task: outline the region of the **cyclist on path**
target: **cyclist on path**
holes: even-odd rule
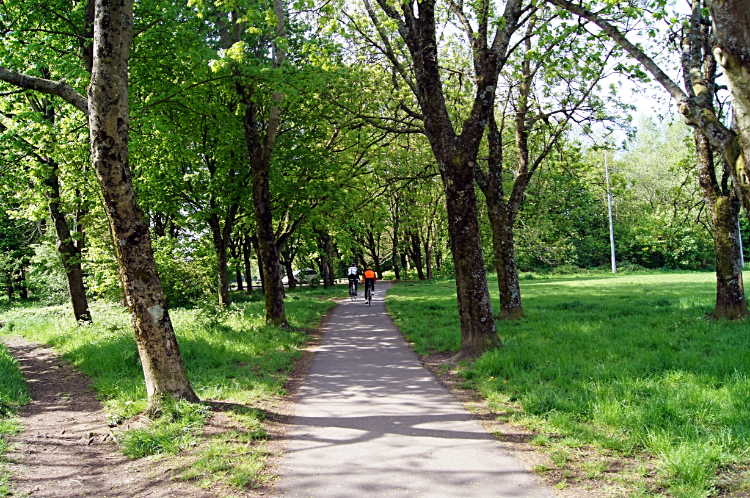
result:
[[[376,277],[375,273],[372,269],[368,268],[364,271],[363,277],[363,281],[365,284],[365,290],[369,284],[370,286],[371,291],[374,291],[374,285],[376,281]]]
[[[357,288],[359,276],[359,270],[354,262],[348,267],[348,277],[350,285],[354,282],[355,290],[355,297],[357,294]]]

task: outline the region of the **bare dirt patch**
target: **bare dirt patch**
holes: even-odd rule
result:
[[[91,388],[89,379],[76,371],[50,348],[15,337],[3,339],[10,351],[18,360],[28,383],[32,400],[19,414],[24,428],[22,433],[13,438],[14,449],[7,455],[13,477],[10,484],[17,495],[36,497],[55,497],[64,498],[86,496],[109,497],[210,497],[214,495],[184,483],[171,481],[169,469],[156,462],[145,459],[132,461],[118,451],[115,436],[107,424],[107,417]]]

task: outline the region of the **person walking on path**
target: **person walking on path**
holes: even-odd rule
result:
[[[279,493],[282,497],[339,498],[360,496],[375,497],[475,498],[516,497],[551,498],[555,495],[494,439],[424,367],[402,338],[384,308],[385,293],[381,293],[368,308],[362,308],[354,302],[344,300],[332,313],[301,389],[297,412],[288,434],[288,447],[280,468]]]

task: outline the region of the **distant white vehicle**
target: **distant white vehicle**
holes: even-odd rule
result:
[[[293,271],[293,275],[296,283],[299,284],[309,284],[309,282],[315,279],[319,279],[319,275],[315,270],[309,269],[305,269],[303,270],[299,270]],[[288,276],[284,276],[282,279],[282,283],[287,286],[289,282]]]

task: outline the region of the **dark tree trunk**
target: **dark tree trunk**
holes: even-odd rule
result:
[[[513,227],[513,221],[507,210],[507,205],[493,196],[487,197],[488,213],[493,234],[493,249],[497,274],[501,308],[498,317],[509,319],[519,319],[525,316],[522,305],[519,281],[515,255]]]
[[[237,290],[240,291],[244,291],[243,278],[240,265],[241,264],[237,263],[235,265],[235,269],[237,284]]]
[[[456,275],[457,297],[461,327],[461,349],[458,357],[476,357],[500,343],[495,325],[484,266],[478,218],[477,202],[474,189],[473,162],[462,163],[461,158],[462,154],[446,154],[438,161],[444,180],[449,226]],[[451,167],[445,166],[452,163]]]
[[[251,239],[257,258],[259,266],[259,270],[261,283],[261,290],[265,295],[265,278],[263,268],[262,269],[259,253],[260,255],[260,249],[258,239],[256,235],[253,235]]]
[[[392,251],[392,260],[395,276],[397,282],[401,280],[399,260],[400,260],[398,248],[399,240],[399,226],[400,218],[398,198],[396,194],[394,197],[392,210],[393,216],[393,228]]]
[[[292,251],[288,250],[286,251],[282,251],[281,254],[283,257],[282,261],[286,271],[286,275],[288,280],[288,286],[290,290],[296,288],[296,282],[294,278],[293,271],[293,256]]]
[[[429,242],[429,238],[424,241],[425,260],[426,266],[426,270],[427,274],[426,277],[429,281],[433,279],[432,260],[432,252],[431,247]]]
[[[18,275],[16,282],[16,287],[19,291],[19,296],[22,301],[28,299],[28,291],[27,287],[25,266],[22,265],[19,270]]]
[[[218,239],[214,236],[214,247],[217,257],[217,273],[218,295],[218,302],[220,306],[226,306],[230,304],[229,290],[228,269],[227,247],[226,240]]]
[[[52,168],[44,183],[49,190],[47,194],[48,204],[48,209],[54,225],[57,238],[57,249],[61,256],[63,267],[65,271],[71,303],[75,319],[80,322],[91,323],[92,319],[90,313],[86,295],[81,264],[81,253],[74,241],[64,214],[60,209],[60,188],[58,176],[58,164],[52,160],[48,160],[47,164]]]
[[[10,303],[14,298],[13,277],[11,272],[10,272],[6,272],[6,294]]]
[[[251,251],[251,244],[250,237],[245,235],[242,239],[242,249],[245,271],[245,275],[247,283],[247,293],[252,293],[252,276],[251,259],[250,255]]]
[[[418,275],[419,280],[425,280],[425,275],[424,275],[420,240],[417,232],[412,231],[410,234],[412,247],[411,252],[412,259],[416,267]]]
[[[248,150],[253,158],[252,165],[253,205],[255,213],[256,234],[258,241],[258,258],[263,276],[263,288],[266,298],[266,323],[279,327],[289,327],[286,318],[286,310],[284,306],[284,285],[281,280],[281,262],[276,242],[276,236],[273,225],[273,213],[271,205],[271,193],[269,179],[271,171],[271,152],[273,148],[261,145],[258,130],[259,125],[255,115],[256,105],[250,95],[245,93],[245,139],[248,144]]]
[[[319,256],[318,264],[320,273],[323,281],[324,288],[328,288],[328,284],[329,280],[327,259],[324,253]]]
[[[154,231],[158,237],[165,237],[166,233],[165,225],[161,213],[154,213],[151,217],[153,223]]]
[[[291,259],[285,261],[285,266],[288,279],[288,286],[291,290],[296,288],[296,281],[293,274],[293,270],[292,263]]]
[[[93,163],[102,191],[105,208],[114,237],[114,243],[146,381],[149,411],[157,409],[164,395],[196,402],[198,398],[192,389],[186,374],[157,271],[147,224],[143,211],[138,206],[133,188],[128,153],[129,112],[128,103],[128,61],[133,28],[132,0],[96,0],[92,74],[88,95],[90,132]]]
[[[382,271],[379,256],[378,249],[378,245],[375,240],[374,233],[370,230],[368,230],[367,233],[368,249],[373,260],[376,274],[378,279],[382,281]]]
[[[325,246],[326,250],[327,263],[328,267],[328,283],[329,287],[335,285],[335,274],[334,263],[335,257],[332,238],[328,235]]]
[[[250,156],[254,212],[258,245],[257,255],[261,270],[265,295],[266,324],[288,328],[284,302],[284,287],[282,282],[280,256],[273,224],[273,217],[270,187],[270,169],[271,159],[281,121],[281,106],[285,95],[277,91],[272,92],[270,100],[265,107],[268,111],[268,119],[264,125],[259,119],[259,107],[255,88],[252,83],[238,81],[236,85],[238,95],[242,98],[245,110],[244,119],[245,142]],[[277,23],[275,35],[282,43],[274,43],[274,68],[282,68],[286,55],[283,42],[286,38],[286,15],[282,0],[274,0],[273,7]],[[228,32],[223,20],[220,35],[226,49],[233,44],[227,38]],[[233,14],[232,36],[244,29]]]
[[[490,29],[486,18],[478,22],[479,30],[467,28],[467,36],[471,36],[475,88],[474,101],[469,115],[461,124],[461,134],[457,135],[442,87],[435,0],[408,1],[397,8],[385,0],[377,0],[383,13],[399,24],[399,32],[410,54],[414,77],[409,84],[417,99],[424,118],[424,129],[437,162],[442,179],[446,200],[449,233],[456,273],[457,297],[461,328],[461,349],[454,359],[477,356],[500,342],[495,325],[483,261],[476,195],[474,188],[474,170],[487,119],[492,111],[492,96],[496,90],[499,73],[507,58],[512,36],[517,29],[522,12],[522,0],[509,0],[502,15],[503,21]],[[450,7],[459,18],[463,16],[462,3],[452,3]],[[476,4],[478,10],[488,12],[492,9],[489,0]],[[365,5],[374,23],[379,23],[367,0]],[[387,37],[385,28],[379,26],[378,33],[383,38]],[[490,41],[488,35],[494,31],[494,39]]]

